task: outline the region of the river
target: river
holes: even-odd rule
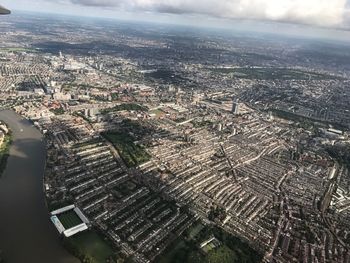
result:
[[[49,215],[45,202],[45,197],[43,189],[43,179],[46,155],[46,150],[42,135],[31,123],[14,112],[6,110],[0,112],[0,120],[6,122],[12,131],[13,139],[6,168],[0,179],[0,247],[3,251],[6,263],[78,263],[79,261],[68,253],[61,245],[58,234],[49,219]]]

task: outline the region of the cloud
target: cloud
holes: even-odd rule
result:
[[[348,17],[349,13],[349,0],[67,0],[75,4],[89,6],[112,7],[130,11],[136,11],[138,10],[164,13],[185,14],[199,14],[225,18],[238,19],[250,19],[280,21],[307,24],[329,27],[335,27],[350,26],[350,22]]]

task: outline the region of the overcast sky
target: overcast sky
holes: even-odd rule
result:
[[[227,27],[240,21],[257,21],[258,27],[271,21],[286,22],[290,25],[291,31],[296,30],[295,26],[306,24],[318,28],[343,29],[350,32],[350,0],[0,0],[1,4],[12,10],[25,10],[89,16],[96,16],[100,17],[134,19],[132,18],[160,21],[164,21],[185,24],[192,24],[223,25]],[[324,32],[320,29],[316,29],[316,31]],[[350,36],[348,32],[346,36]]]

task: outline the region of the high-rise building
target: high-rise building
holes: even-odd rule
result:
[[[236,114],[235,115],[239,114],[239,104],[240,104],[238,99],[233,101],[232,109],[232,113]]]

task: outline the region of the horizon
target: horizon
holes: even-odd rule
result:
[[[259,34],[259,36],[265,36],[280,38],[289,38],[297,40],[328,42],[347,45],[350,44],[350,31],[334,28],[324,28],[315,26],[299,24],[293,24],[285,22],[273,21],[260,21],[245,19],[238,19],[230,20],[230,22],[237,22],[233,25],[225,23],[219,23],[222,21],[212,20],[217,23],[207,24],[203,24],[187,23],[189,19],[192,23],[194,18],[187,18],[183,21],[173,20],[162,20],[144,17],[132,18],[127,16],[115,17],[110,17],[80,14],[75,14],[44,11],[38,11],[16,9],[12,9],[11,12],[12,12],[11,16],[22,15],[35,15],[44,16],[53,15],[57,17],[66,17],[71,19],[94,20],[113,22],[125,22],[131,24],[147,23],[160,26],[160,25],[168,27],[178,27],[190,29],[198,29],[217,33],[223,35],[230,34],[242,34],[246,37],[255,37],[251,34]],[[275,31],[278,27],[279,31]]]

